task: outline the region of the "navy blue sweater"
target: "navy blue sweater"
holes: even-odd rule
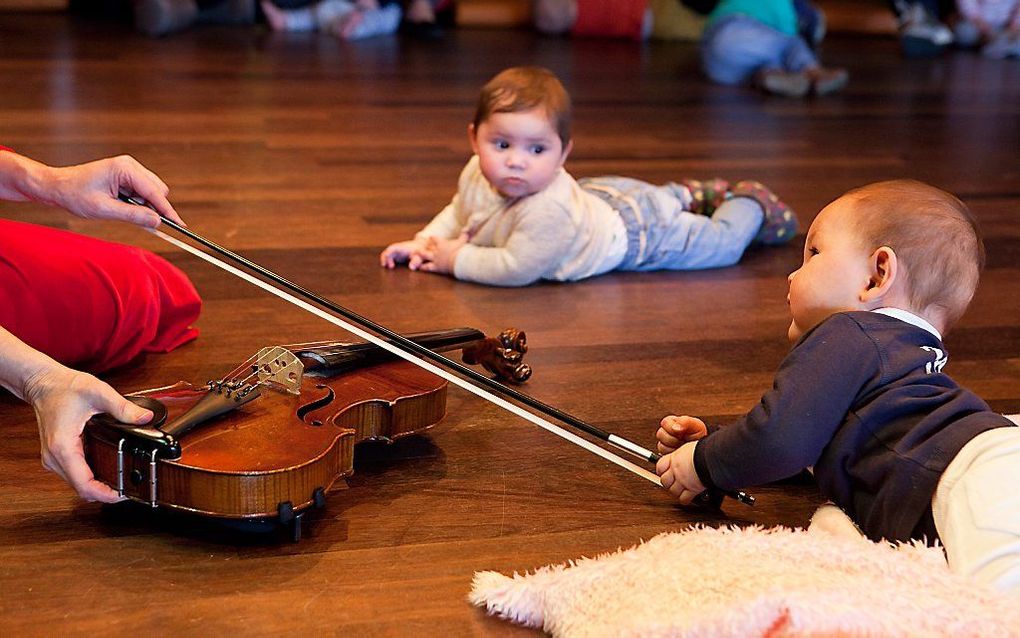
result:
[[[761,403],[733,425],[713,430],[695,449],[695,468],[704,485],[736,490],[789,477],[811,466],[823,494],[846,511],[870,539],[897,540],[926,537],[929,542],[938,538],[931,520],[931,500],[941,474],[964,445],[981,432],[1014,424],[991,410],[985,402],[941,372],[946,360],[944,345],[930,332],[895,318],[872,312],[835,313],[802,337],[780,366],[772,390],[763,396]]]

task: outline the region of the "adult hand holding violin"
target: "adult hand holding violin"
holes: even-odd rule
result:
[[[96,480],[84,457],[81,435],[86,421],[95,414],[106,411],[125,423],[146,424],[152,417],[152,413],[128,401],[107,384],[91,375],[68,368],[23,343],[4,329],[0,327],[0,350],[5,354],[0,360],[0,384],[33,406],[38,422],[43,467],[58,475],[71,485],[82,499],[90,501],[115,502],[120,500],[116,492],[106,485]]]

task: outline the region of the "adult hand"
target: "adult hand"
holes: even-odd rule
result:
[[[104,219],[125,221],[149,228],[156,228],[160,223],[159,214],[181,225],[185,225],[168,200],[169,187],[154,173],[129,156],[123,155],[77,165],[52,169],[50,188],[41,194],[42,199],[67,210],[76,216],[88,219]],[[118,197],[121,192],[141,197],[156,210],[119,201]]]
[[[95,414],[105,412],[122,422],[140,425],[152,420],[152,413],[127,400],[107,384],[91,375],[73,370],[58,364],[31,377],[25,384],[25,398],[34,408],[38,422],[43,466],[58,475],[73,487],[81,498],[88,501],[115,502],[121,499],[114,490],[97,480],[85,460],[81,434],[88,419]]]

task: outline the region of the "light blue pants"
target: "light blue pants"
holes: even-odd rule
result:
[[[745,83],[759,70],[779,70],[796,72],[818,65],[818,60],[807,43],[798,36],[785,34],[752,18],[741,15],[732,15],[723,18],[709,26],[702,36],[701,49],[703,69],[710,79],[718,83],[730,85]]]
[[[323,0],[311,6],[301,8],[284,10],[286,31],[326,31],[350,13],[358,9],[354,0]],[[382,0],[378,9],[372,10],[362,10],[362,21],[355,27],[348,39],[353,40],[396,32],[402,13],[399,4],[394,0]]]
[[[627,253],[617,270],[645,271],[660,270],[689,270],[722,267],[737,263],[761,226],[764,218],[762,207],[752,199],[742,197],[726,200],[711,217],[688,212],[690,194],[686,187],[672,182],[659,187],[632,178],[609,176],[578,180],[582,188],[608,202],[621,216],[627,229],[628,241]]]

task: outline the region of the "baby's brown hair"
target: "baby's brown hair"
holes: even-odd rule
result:
[[[976,291],[985,256],[982,238],[975,219],[966,205],[952,194],[916,180],[900,179],[871,184],[848,192],[845,196],[854,200],[855,226],[869,251],[885,245],[892,248],[904,268],[912,309],[919,312],[927,312],[941,318],[947,330],[962,316]]]
[[[550,70],[540,67],[529,66],[509,68],[496,75],[482,88],[477,105],[473,123],[475,130],[494,113],[512,113],[526,111],[537,107],[544,108],[565,149],[571,139],[572,107],[569,95],[557,77]]]

